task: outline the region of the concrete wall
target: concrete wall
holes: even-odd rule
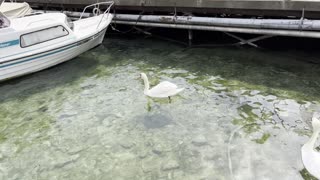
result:
[[[301,15],[304,8],[307,13],[306,16],[310,15],[313,13],[318,14],[320,18],[320,0],[114,0],[117,7],[118,8],[138,10],[142,8],[152,8],[155,10],[171,10],[175,7],[188,9],[188,11],[202,11],[204,12],[212,10],[217,10],[223,12],[231,12],[234,10],[236,10],[243,14],[255,11],[255,15],[260,13],[261,15],[268,14],[270,10],[270,12],[276,12],[276,14],[280,14],[286,12],[287,15]],[[97,0],[22,0],[31,3],[40,4],[59,5],[63,4],[67,6],[75,6],[91,4],[97,2]],[[288,12],[294,12],[293,14],[287,13]]]
[[[115,0],[116,5],[121,6],[149,6],[156,7],[160,6],[165,7],[175,7],[173,6],[182,7],[186,7],[209,8],[227,8],[246,9],[279,10],[301,10],[304,8],[310,11],[320,11],[320,0],[301,0],[297,1],[293,0]],[[95,0],[26,0],[27,2],[46,3],[53,3],[62,4],[60,3],[69,4],[88,4],[98,2]]]

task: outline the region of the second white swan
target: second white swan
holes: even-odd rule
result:
[[[320,113],[316,112],[315,114],[314,112],[312,119],[313,133],[310,139],[307,143],[302,146],[301,150],[302,156],[302,160],[304,165],[308,172],[318,179],[320,179],[320,153],[315,150],[315,147],[314,147],[317,140],[318,136],[320,132]]]

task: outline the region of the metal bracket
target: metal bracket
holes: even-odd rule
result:
[[[264,35],[253,38],[247,40],[242,38],[230,33],[226,32],[223,32],[229,36],[239,40],[241,41],[235,44],[236,45],[243,45],[247,44],[257,48],[258,47],[260,47],[252,42],[254,42],[265,39],[270,38],[275,36],[271,35]]]
[[[177,11],[176,4],[175,2],[174,11],[174,16],[173,14],[174,20],[173,18],[174,22],[175,22],[177,18]]]
[[[299,27],[301,32],[303,24],[304,23],[305,15],[305,9],[303,8],[302,12],[302,16],[301,17]]]

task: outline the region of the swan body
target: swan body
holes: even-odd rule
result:
[[[302,160],[304,165],[308,172],[318,179],[320,179],[320,153],[315,150],[314,147],[317,139],[320,132],[320,113],[316,112],[315,114],[314,112],[312,119],[313,133],[310,139],[307,143],[302,146],[301,150],[302,156]]]
[[[141,73],[140,75],[141,77],[144,81],[145,88],[144,90],[144,94],[150,97],[161,98],[169,98],[170,100],[170,97],[175,95],[179,93],[184,90],[184,88],[180,88],[180,89],[174,84],[170,82],[166,81],[164,81],[162,82],[150,89],[150,87],[148,79],[145,73]]]

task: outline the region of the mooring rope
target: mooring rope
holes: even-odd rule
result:
[[[120,33],[125,34],[130,32],[135,29],[135,27],[138,23],[138,22],[141,18],[144,12],[145,12],[143,9],[139,14],[139,15],[135,23],[136,24],[132,26],[129,30],[125,31],[121,31],[114,26],[113,27],[112,22],[110,25],[112,29],[113,30]],[[114,9],[114,16],[115,16],[117,15],[116,10],[114,7],[113,11]],[[116,24],[115,22],[114,24]]]

